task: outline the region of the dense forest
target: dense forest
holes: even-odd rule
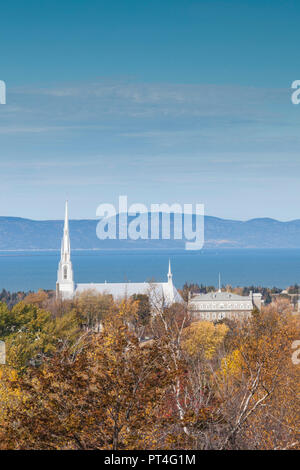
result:
[[[253,311],[252,318],[241,323],[225,320],[214,323],[205,321],[193,323],[185,305],[174,304],[171,308],[163,308],[159,303],[151,308],[147,296],[140,296],[114,301],[111,296],[87,292],[71,301],[56,301],[53,292],[41,291],[25,295],[12,306],[5,302],[0,303],[0,339],[6,343],[6,364],[0,367],[0,449],[253,449],[300,449],[300,365],[292,361],[293,342],[300,339],[299,316],[293,314],[293,307],[288,299],[277,298],[260,311]]]

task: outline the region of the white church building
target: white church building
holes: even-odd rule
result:
[[[118,299],[131,296],[135,294],[141,294],[148,295],[151,304],[168,306],[176,302],[184,302],[173,283],[173,279],[172,275],[170,261],[169,264],[169,270],[167,276],[167,282],[157,283],[152,283],[145,282],[133,283],[129,282],[125,283],[74,283],[73,269],[71,259],[71,255],[68,212],[68,202],[66,202],[65,211],[65,217],[63,235],[61,247],[61,256],[58,269],[56,288],[56,296],[62,300],[71,299],[85,291],[94,291],[99,294],[108,294],[113,295],[114,299]]]

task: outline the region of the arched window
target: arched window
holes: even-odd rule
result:
[[[64,266],[63,273],[64,280],[65,279],[67,279],[68,275],[68,270],[67,266]]]

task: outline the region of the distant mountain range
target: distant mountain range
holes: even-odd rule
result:
[[[205,215],[205,243],[204,248],[217,248],[221,249],[230,248],[300,248],[300,219],[287,222],[282,222],[268,218],[253,219],[246,221],[228,220]],[[0,250],[54,250],[60,248],[63,226],[63,221],[52,220],[44,221],[36,221],[27,219],[11,217],[0,217]],[[99,240],[96,235],[97,220],[70,220],[71,249],[116,249],[120,250],[141,249],[164,249],[169,250],[184,249],[185,240],[119,240]],[[171,234],[172,232],[173,219],[171,216]]]

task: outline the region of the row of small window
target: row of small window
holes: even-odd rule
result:
[[[226,317],[230,319],[236,319],[241,318],[240,315],[241,314],[230,312],[218,312],[220,313],[212,312],[204,312],[198,315],[199,317],[200,318],[204,320],[220,320],[226,318]]]
[[[251,303],[245,304],[241,303],[241,304],[234,303],[236,304],[227,303],[229,304],[214,304],[216,303],[208,304],[202,304],[201,302],[200,307],[201,310],[206,309],[204,310],[220,308],[221,309],[245,309],[252,309],[252,307]]]

